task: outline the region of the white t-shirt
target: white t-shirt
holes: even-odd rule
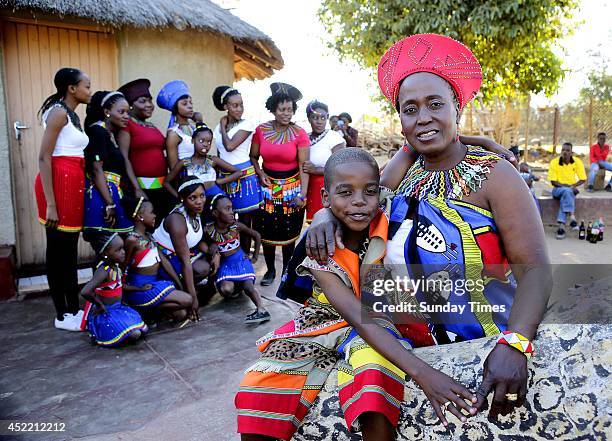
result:
[[[317,167],[324,167],[332,152],[332,148],[339,144],[347,145],[343,137],[337,132],[333,130],[328,130],[324,137],[319,141],[317,143],[310,146],[310,161]]]
[[[218,152],[220,158],[233,165],[244,163],[250,160],[250,151],[252,138],[256,127],[254,124],[247,120],[243,119],[230,129],[227,134],[230,139],[240,130],[250,132],[249,136],[237,148],[230,152],[228,152],[223,144],[223,142],[220,130],[220,125],[217,125],[214,130],[214,137]]]

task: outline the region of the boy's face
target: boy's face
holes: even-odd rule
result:
[[[333,173],[333,177],[328,190],[322,188],[322,196],[323,206],[330,209],[336,218],[349,230],[358,232],[366,229],[377,214],[379,199],[379,177],[371,164],[364,162],[337,165]]]

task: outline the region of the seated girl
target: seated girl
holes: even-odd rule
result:
[[[218,267],[219,257],[216,246],[210,247],[202,241],[203,235],[201,216],[205,205],[206,199],[203,182],[197,178],[191,177],[186,177],[177,189],[181,204],[174,208],[155,231],[152,237],[182,280],[182,285],[191,296],[193,300],[190,316],[198,320],[197,310],[199,306],[195,286],[213,274]],[[161,279],[172,280],[171,276],[162,268],[158,271]]]
[[[146,232],[146,228],[154,228],[156,219],[152,203],[141,197],[140,199],[124,199],[124,205],[127,214],[132,218],[134,225],[134,230],[128,234],[125,241],[126,253],[125,265],[128,274],[127,284],[135,289],[126,293],[126,303],[144,313],[154,311],[168,314],[177,322],[184,320],[193,303],[193,298],[187,293],[183,291],[181,282],[176,272],[166,257],[159,251],[150,234]],[[170,277],[172,281],[160,279],[157,274],[161,267]]]
[[[232,203],[228,196],[220,194],[213,197],[211,204],[212,217],[214,221],[207,224],[205,228],[206,235],[218,248],[221,257],[219,269],[216,278],[216,286],[219,293],[224,297],[231,297],[238,288],[242,288],[256,306],[256,310],[245,318],[245,323],[258,323],[270,320],[270,313],[263,307],[261,297],[254,287],[255,273],[252,264],[257,261],[261,242],[260,234],[235,219]],[[252,237],[255,242],[255,246],[252,258],[250,260],[240,247],[240,237],[245,235]]]
[[[242,173],[238,168],[215,156],[208,155],[213,139],[213,134],[210,128],[202,123],[198,123],[192,137],[194,148],[194,154],[189,158],[178,161],[167,176],[163,184],[169,193],[178,198],[178,193],[172,185],[172,183],[177,177],[192,176],[199,178],[204,184],[206,197],[211,197],[217,194],[224,193],[219,186],[225,184],[236,181],[241,177]],[[217,169],[230,174],[222,177],[217,177]]]
[[[122,304],[122,272],[119,265],[125,260],[125,252],[122,239],[117,233],[105,232],[99,232],[91,236],[91,243],[101,260],[96,269],[91,280],[84,286],[80,293],[88,302],[85,308],[86,327],[93,341],[99,345],[109,347],[115,347],[124,342],[132,342],[138,340],[148,329],[138,312],[128,306]]]

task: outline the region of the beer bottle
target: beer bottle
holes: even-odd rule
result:
[[[586,233],[586,239],[589,243],[591,241],[591,237],[592,227],[593,227],[592,222],[589,222],[588,225]]]
[[[583,220],[580,225],[579,232],[579,239],[581,240],[585,240],[586,236],[586,229],[585,227],[584,220]]]
[[[599,225],[597,220],[596,219],[593,223],[591,231],[590,243],[595,244],[597,243],[599,234]]]
[[[599,221],[599,228],[598,241],[602,241],[603,239],[604,232],[605,228],[605,225],[602,218],[600,216]]]

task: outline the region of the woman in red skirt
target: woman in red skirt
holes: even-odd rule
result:
[[[309,161],[303,161],[302,170],[310,175],[307,193],[306,216],[307,223],[311,221],[315,213],[322,208],[321,190],[324,184],[323,173],[324,167],[331,154],[342,148],[346,147],[346,143],[343,138],[337,131],[328,129],[327,124],[329,117],[328,105],[315,100],[310,102],[306,109],[307,117],[313,131],[309,135],[311,144]]]
[[[47,243],[46,256],[47,275],[50,291],[56,311],[55,328],[73,331],[80,331],[83,311],[79,310],[77,264],[77,248],[79,235],[83,225],[85,179],[84,170],[84,150],[88,143],[88,136],[84,133],[75,110],[79,104],[87,104],[90,100],[90,78],[78,69],[62,68],[56,74],[54,80],[56,92],[45,100],[39,112],[44,128],[39,157],[39,172],[35,181],[35,190],[39,222],[45,226]]]

